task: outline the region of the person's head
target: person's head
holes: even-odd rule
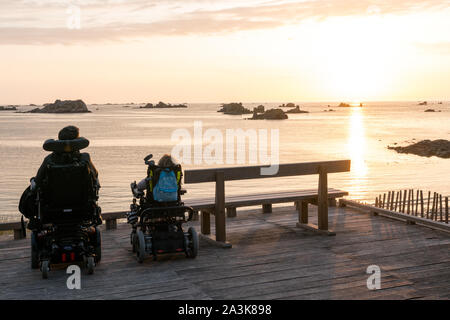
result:
[[[158,166],[163,167],[170,167],[175,165],[176,163],[176,161],[172,158],[170,154],[166,154],[162,156],[158,163]]]
[[[78,128],[74,126],[67,126],[65,127],[59,131],[58,138],[60,140],[71,140],[79,138],[79,128]]]

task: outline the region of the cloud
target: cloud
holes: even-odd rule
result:
[[[133,38],[196,34],[219,34],[247,30],[269,29],[298,23],[306,19],[325,19],[330,17],[368,15],[375,14],[403,14],[428,10],[447,9],[450,5],[450,0],[407,0],[403,1],[381,0],[317,0],[295,1],[265,1],[261,0],[229,1],[160,0],[156,1],[132,0],[59,0],[19,0],[0,3],[0,12],[5,12],[17,18],[13,21],[0,13],[0,44],[67,44],[97,41],[119,41]],[[78,30],[69,30],[66,26],[67,14],[66,10],[69,3],[80,6],[82,17],[82,28]]]

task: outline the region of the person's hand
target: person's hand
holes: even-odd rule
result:
[[[30,190],[33,191],[36,189],[36,184],[35,179],[34,177],[30,179]]]

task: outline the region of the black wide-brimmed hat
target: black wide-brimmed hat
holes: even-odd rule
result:
[[[79,128],[75,126],[70,125],[65,127],[59,131],[58,138],[60,140],[71,140],[79,138]]]
[[[43,145],[44,150],[48,151],[57,152],[71,152],[78,151],[85,148],[89,146],[89,140],[83,137],[79,137],[79,128],[72,126],[67,126],[60,130],[58,136],[58,140],[50,139],[46,140]]]

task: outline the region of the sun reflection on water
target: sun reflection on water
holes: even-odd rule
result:
[[[347,146],[349,155],[352,163],[351,164],[351,191],[363,191],[361,190],[363,184],[362,181],[366,179],[368,172],[368,168],[366,164],[365,159],[367,144],[365,133],[363,110],[358,107],[356,108],[351,108],[351,112],[349,121],[348,142]]]

